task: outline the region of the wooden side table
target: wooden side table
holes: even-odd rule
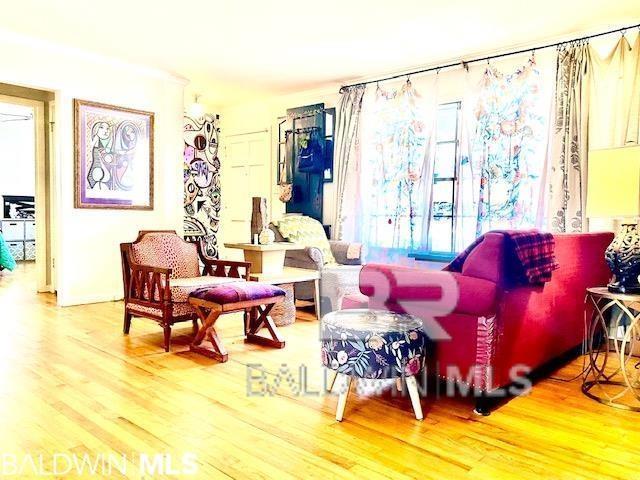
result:
[[[621,294],[609,291],[607,287],[587,288],[586,307],[592,307],[593,311],[590,321],[585,317],[587,354],[589,363],[583,378],[582,390],[585,395],[601,403],[617,408],[635,411],[640,411],[640,295]]]
[[[225,243],[225,247],[230,248],[242,249],[244,253],[244,259],[252,264],[251,269],[252,273],[278,274],[283,272],[285,255],[287,250],[300,250],[305,247],[289,242],[275,242],[270,244],[232,243]]]
[[[268,273],[251,273],[250,280],[279,286],[284,289],[287,293],[282,310],[282,312],[277,311],[272,313],[276,325],[287,325],[295,322],[295,301],[293,291],[293,284],[300,282],[314,281],[314,300],[316,317],[320,321],[320,291],[319,286],[320,272],[316,270],[305,269],[290,267],[284,267],[281,273],[270,274]],[[286,307],[293,302],[293,309]]]

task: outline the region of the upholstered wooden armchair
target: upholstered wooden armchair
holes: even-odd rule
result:
[[[195,332],[198,327],[196,313],[188,302],[189,294],[197,288],[239,281],[249,281],[250,263],[244,262],[220,260],[207,257],[200,243],[191,243],[184,240],[173,231],[141,231],[134,243],[121,243],[121,252],[123,275],[125,308],[123,332],[129,334],[132,317],[144,317],[155,321],[161,325],[164,331],[164,341],[165,351],[170,351],[171,328],[174,323],[192,320]]]

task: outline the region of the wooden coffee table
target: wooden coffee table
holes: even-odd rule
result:
[[[293,312],[285,306],[283,314],[286,317],[278,316],[275,312],[272,316],[276,324],[287,325],[291,323],[295,320],[295,300],[293,296],[293,284],[300,282],[314,281],[314,299],[316,318],[320,320],[320,290],[319,286],[320,276],[320,272],[316,270],[305,269],[290,267],[284,267],[281,273],[251,273],[250,280],[279,286],[284,289],[287,294],[284,301],[285,304],[293,302]]]

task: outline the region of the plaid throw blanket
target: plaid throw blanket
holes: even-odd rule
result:
[[[548,282],[551,278],[553,271],[559,267],[555,259],[555,242],[552,234],[533,230],[522,231],[498,230],[489,233],[502,233],[505,237],[507,275],[512,283],[516,284],[533,285]],[[484,239],[484,234],[478,238],[443,269],[447,271],[460,272],[467,257]]]

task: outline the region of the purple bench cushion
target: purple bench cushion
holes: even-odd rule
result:
[[[277,286],[256,282],[236,282],[212,287],[205,287],[199,288],[190,293],[190,297],[212,302],[221,305],[246,301],[258,300],[285,295],[285,291]]]

